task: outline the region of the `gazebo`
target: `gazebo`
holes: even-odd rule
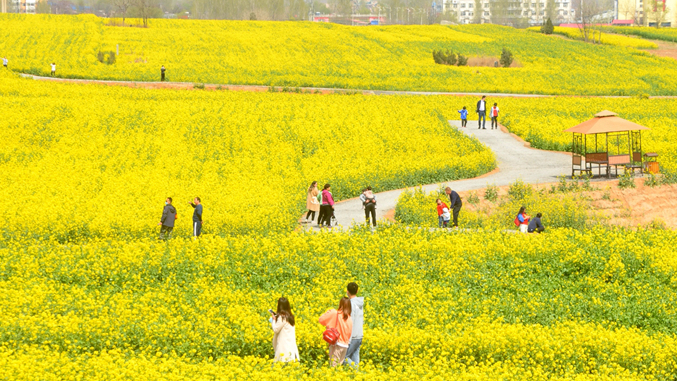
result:
[[[642,157],[641,130],[650,130],[648,128],[621,118],[616,113],[606,110],[596,114],[594,118],[563,131],[573,133],[572,158],[572,176],[575,176],[576,172],[592,174],[593,165],[598,167],[598,175],[602,176],[602,169],[605,169],[607,178],[611,175],[611,167],[615,168],[616,175],[618,175],[618,166],[632,169],[639,168],[642,172]]]

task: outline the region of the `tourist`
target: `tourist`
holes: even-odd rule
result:
[[[468,112],[466,108],[466,106],[463,106],[462,110],[458,110],[458,113],[459,111],[461,117],[462,127],[467,127],[467,120]]]
[[[319,190],[317,186],[317,181],[313,181],[308,189],[307,194],[307,204],[306,206],[308,211],[306,215],[306,219],[305,223],[311,222],[314,220],[316,212],[319,212],[320,208],[320,204],[318,200],[318,194],[320,194]],[[319,217],[318,220],[319,223]]]
[[[536,232],[540,234],[540,233],[544,231],[544,227],[542,224],[541,219],[542,215],[541,213],[537,213],[536,217],[530,220],[528,225],[527,232],[530,233]]]
[[[51,76],[54,77],[55,75],[56,68],[56,64],[54,62],[50,64],[51,68]]]
[[[344,362],[351,339],[353,324],[351,316],[352,310],[350,299],[344,296],[340,301],[338,309],[330,309],[319,318],[319,323],[328,328],[333,328],[337,330],[339,335],[335,344],[329,344],[329,357],[332,368],[340,365]]]
[[[172,198],[168,197],[166,200],[161,219],[160,223],[157,225],[161,225],[160,238],[162,240],[170,239],[177,216],[177,210],[173,207],[172,202]]]
[[[296,342],[295,331],[295,319],[292,313],[289,301],[284,297],[278,298],[277,309],[275,313],[269,310],[272,316],[270,320],[274,334],[272,343],[275,355],[274,362],[285,362],[300,361],[300,358]]]
[[[8,59],[5,57],[4,56],[2,60],[3,64],[3,66],[6,70],[8,67]]]
[[[438,220],[438,227],[440,228],[444,227],[446,228],[449,220],[448,219],[445,223],[443,213],[444,215],[444,210],[446,209],[448,214],[448,207],[442,200],[438,198],[436,201],[437,206]]]
[[[165,72],[166,70],[163,64],[161,67],[161,81],[165,81]]]
[[[450,203],[450,208],[453,212],[453,227],[456,228],[458,227],[458,216],[462,207],[462,202],[461,198],[456,191],[453,191],[449,186],[444,190],[449,197]]]
[[[195,197],[193,201],[190,205],[194,208],[193,221],[193,237],[200,237],[203,221],[202,217],[203,211],[203,207],[201,203],[201,199],[199,197]]]
[[[515,219],[515,224],[520,227],[519,228],[521,233],[526,233],[528,229],[529,221],[529,217],[526,212],[526,207],[522,206],[519,211]]]
[[[365,217],[367,225],[369,224],[369,216],[371,215],[372,224],[375,228],[376,224],[376,219],[375,215],[376,205],[376,196],[374,195],[370,186],[368,186],[363,192],[360,198],[362,202],[365,213]]]
[[[498,123],[497,121],[499,110],[498,106],[497,108],[497,103],[494,103],[493,107],[490,109],[491,125],[491,129],[495,129],[494,128],[498,129]]]
[[[347,285],[347,295],[350,300],[351,306],[352,332],[349,346],[346,353],[346,363],[358,369],[360,360],[359,356],[363,337],[363,319],[364,297],[357,297],[358,289],[358,285],[354,282],[352,282]]]
[[[321,214],[323,219],[319,223],[320,227],[326,226],[327,227],[331,227],[331,219],[333,215],[334,209],[334,202],[333,197],[331,192],[331,188],[330,184],[325,184],[323,188],[322,195],[322,199],[320,209]]]
[[[485,100],[486,96],[482,96],[481,99],[477,103],[476,111],[478,115],[479,119],[478,120],[478,129],[485,129],[486,121],[486,102]]]

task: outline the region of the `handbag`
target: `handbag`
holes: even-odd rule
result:
[[[327,327],[324,332],[323,334],[323,338],[325,342],[326,342],[330,345],[335,345],[338,341],[339,335],[340,337],[339,333],[336,328],[331,328]],[[338,316],[339,314],[337,310],[336,317],[336,327],[338,324]]]

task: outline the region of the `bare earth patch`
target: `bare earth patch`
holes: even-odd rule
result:
[[[677,185],[665,185],[653,188],[644,185],[644,179],[635,178],[636,188],[623,190],[618,187],[618,180],[604,181],[592,183],[594,190],[581,192],[581,194],[590,200],[594,211],[607,218],[607,222],[612,225],[628,227],[645,226],[655,222],[664,223],[666,227],[677,230]],[[492,210],[495,204],[484,199],[485,189],[471,191],[458,192],[465,201],[471,193],[478,194],[481,203],[475,205],[465,202],[463,207],[473,211],[482,210]],[[506,196],[509,186],[498,187],[499,196]],[[538,189],[544,188],[549,190],[553,183],[533,186]],[[540,212],[547,216],[547,211],[532,211],[533,213]]]

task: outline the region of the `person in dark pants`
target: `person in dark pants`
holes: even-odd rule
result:
[[[161,70],[161,81],[165,81],[165,73],[166,69],[165,69],[164,65],[162,65]]]
[[[499,109],[496,102],[490,110],[491,125],[491,129],[495,129],[494,128],[498,129],[498,124],[497,120],[499,111]]]
[[[540,233],[544,231],[544,227],[542,224],[541,219],[542,215],[541,213],[537,213],[536,217],[530,220],[527,230],[528,233],[532,233],[535,232]]]
[[[331,227],[331,219],[333,215],[334,211],[334,202],[330,184],[325,184],[323,188],[322,195],[322,200],[321,204],[320,213],[322,215],[322,219],[319,224],[321,228],[322,226]]]
[[[177,210],[171,205],[172,201],[171,196],[166,199],[165,205],[161,219],[160,223],[157,225],[161,225],[160,237],[158,237],[162,240],[170,239],[177,216]]]
[[[458,216],[460,211],[462,207],[462,202],[460,197],[456,191],[453,191],[449,186],[444,190],[449,197],[450,203],[450,207],[453,211],[453,227],[458,228]]]
[[[201,233],[201,230],[203,222],[202,216],[203,212],[203,207],[201,204],[201,200],[199,197],[195,197],[193,201],[190,205],[194,208],[193,221],[193,237],[199,237]]]
[[[375,215],[376,205],[376,196],[374,195],[370,186],[368,186],[363,192],[360,198],[361,202],[362,201],[365,212],[366,223],[369,224],[369,217],[371,214],[372,224],[374,226],[376,226],[376,219]]]
[[[480,99],[477,103],[476,111],[478,115],[479,119],[478,120],[478,129],[487,129],[485,128],[486,122],[486,110],[487,112],[485,97],[486,99],[486,96],[482,96],[481,101]]]

